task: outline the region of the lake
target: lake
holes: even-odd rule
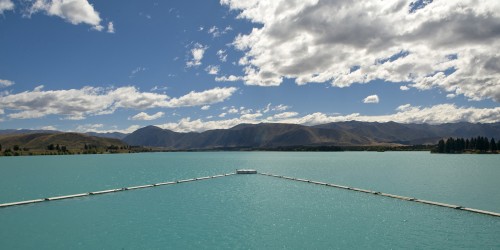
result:
[[[305,183],[258,175],[235,175],[220,178],[103,195],[0,209],[0,249],[92,249],[227,248],[261,249],[348,248],[464,248],[489,249],[500,248],[500,218]],[[500,155],[448,155],[423,152],[187,152],[183,153],[144,153],[138,154],[8,157],[0,158],[0,203],[72,194],[228,173],[240,168],[251,168],[264,172],[338,184],[492,211],[500,213]]]

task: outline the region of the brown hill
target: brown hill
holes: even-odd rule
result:
[[[65,146],[68,150],[81,149],[85,148],[85,144],[94,146],[98,148],[104,148],[112,145],[119,146],[126,146],[127,144],[117,139],[96,137],[78,133],[35,133],[33,134],[26,134],[4,135],[0,136],[0,143],[3,149],[12,148],[16,145],[25,148],[39,150],[45,150],[49,144]]]

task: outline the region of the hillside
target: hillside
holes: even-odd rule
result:
[[[86,144],[94,146],[98,148],[104,148],[112,145],[120,147],[128,145],[118,139],[104,138],[96,137],[78,133],[32,133],[30,134],[23,134],[3,135],[0,139],[0,143],[3,149],[12,148],[16,145],[25,148],[32,150],[46,150],[49,144],[65,146],[69,150],[83,150]]]
[[[488,124],[457,123],[453,124],[430,125],[426,124],[403,124],[392,122],[384,123],[352,121],[348,122],[339,122],[313,126],[307,126],[292,124],[275,124],[271,123],[253,124],[241,124],[229,129],[223,129],[211,130],[199,133],[194,132],[186,133],[180,133],[152,126],[141,128],[122,139],[130,145],[161,147],[174,150],[195,149],[240,148],[270,148],[302,145],[309,146],[329,145],[338,146],[362,146],[436,144],[439,139],[449,137],[466,137],[483,136],[500,138],[500,123]]]

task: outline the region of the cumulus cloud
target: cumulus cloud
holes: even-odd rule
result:
[[[201,107],[202,108],[200,109],[205,111],[210,109],[210,105],[205,105]]]
[[[218,27],[214,26],[213,26],[206,31],[210,34],[215,38],[227,33],[227,32],[232,30],[232,28],[231,26],[227,26],[227,27],[223,29],[219,29]]]
[[[191,55],[191,58],[186,64],[187,67],[194,67],[198,66],[202,64],[201,61],[203,59],[205,51],[209,48],[206,46],[204,46],[198,43],[196,43],[190,51]]]
[[[221,102],[227,99],[233,95],[237,88],[232,87],[223,88],[217,87],[212,89],[200,92],[196,92],[192,91],[184,96],[177,98],[173,98],[168,101],[166,107],[179,107],[194,106],[198,106],[216,103]]]
[[[283,104],[281,104],[274,106],[272,106],[272,103],[268,103],[265,108],[264,108],[258,111],[264,113],[269,113],[267,112],[273,111],[282,112],[287,110],[291,107]]]
[[[284,112],[282,113],[276,114],[272,116],[272,119],[277,120],[275,119],[281,120],[279,119],[284,119],[294,117],[298,115],[298,113],[296,112]]]
[[[101,19],[99,14],[90,3],[86,0],[36,0],[31,7],[29,11],[31,14],[39,12],[43,12],[50,16],[57,16],[69,22],[74,25],[82,23],[92,26],[96,30],[100,31],[104,28],[101,24]]]
[[[238,35],[232,45],[245,53],[239,62],[244,68],[244,82],[249,85],[276,86],[281,84],[284,78],[292,78],[299,84],[318,82],[327,82],[336,87],[347,87],[355,83],[367,83],[378,78],[390,82],[408,82],[408,86],[423,90],[433,88],[439,88],[458,95],[462,94],[471,100],[490,99],[500,102],[500,2],[496,0],[424,1],[420,4],[415,4],[413,0],[391,1],[306,0],[302,1],[277,0],[273,1],[241,0],[222,0],[220,3],[240,12],[238,17],[260,24],[249,33]]]
[[[0,0],[0,14],[1,16],[4,12],[5,11],[13,10],[15,6],[13,2],[10,0]]]
[[[272,111],[284,111],[289,109],[291,107],[283,104],[280,104],[271,108]]]
[[[218,50],[216,54],[221,62],[226,62],[227,60],[227,55],[226,50],[219,49],[221,50]]]
[[[379,103],[379,99],[378,95],[370,95],[363,99],[363,103]]]
[[[141,112],[135,115],[128,119],[131,120],[139,120],[146,121],[155,120],[160,118],[164,116],[164,112],[158,112],[152,115],[150,115],[144,112]]]
[[[231,108],[226,112],[230,114],[235,114],[239,113],[239,110],[233,107]]]
[[[46,126],[40,127],[41,130],[57,130],[57,128],[55,126],[50,125]]]
[[[14,85],[14,82],[9,80],[0,79],[0,88],[4,87],[8,87]]]
[[[104,133],[108,133],[117,132],[124,133],[126,134],[131,133],[140,128],[140,126],[138,125],[132,125],[127,128],[123,129],[118,129],[118,127],[116,126],[111,126],[107,129],[103,128],[106,126],[103,124],[85,124],[81,125],[78,125],[75,130],[75,132],[85,133],[89,132]]]
[[[171,98],[165,94],[161,94],[148,92],[140,92],[137,88],[132,86],[106,89],[97,87],[85,87],[80,89],[58,90],[52,90],[44,91],[40,86],[31,91],[27,91],[15,94],[8,94],[0,96],[0,105],[3,109],[12,111],[7,117],[14,119],[40,118],[49,115],[62,115],[63,119],[76,120],[81,120],[88,116],[110,114],[114,113],[116,109],[137,109],[141,110],[160,107],[167,108],[171,108],[206,105],[221,102],[229,98],[238,89],[233,87],[227,88],[215,88],[199,92],[193,91],[183,96],[175,98]]]
[[[247,123],[247,121],[253,122],[256,119],[263,116],[261,113],[247,113],[249,114],[244,114],[240,116],[240,121],[241,119],[242,123]]]
[[[105,124],[84,124],[82,125],[78,125],[76,129],[76,131],[81,132],[95,132],[105,126],[103,125]]]
[[[164,129],[167,129],[178,132],[189,132],[193,131],[200,132],[213,129],[226,128],[233,127],[241,123],[241,119],[237,118],[225,120],[211,121],[203,121],[200,119],[193,120],[189,117],[181,119],[177,122],[168,123],[164,124],[158,125],[157,126]]]
[[[109,33],[115,33],[114,25],[113,22],[108,22],[107,31]]]
[[[221,68],[217,65],[209,65],[205,70],[208,74],[213,75],[217,75],[220,69]]]
[[[244,80],[244,77],[231,75],[229,76],[223,76],[217,77],[216,76],[215,81],[220,82],[232,82],[237,81]]]
[[[408,91],[410,88],[408,86],[404,85],[402,86],[400,86],[400,90],[404,91]]]
[[[405,105],[401,105],[396,108],[397,111],[406,111],[412,108],[411,104],[403,104]]]
[[[446,98],[451,99],[455,98],[456,96],[456,94],[448,94],[447,93]]]
[[[457,107],[455,104],[441,104],[429,107],[416,107],[409,104],[399,106],[394,114],[378,116],[369,116],[356,113],[345,115],[329,115],[319,112],[314,113],[299,117],[295,112],[288,112],[280,117],[275,116],[265,117],[260,113],[256,113],[237,118],[211,121],[204,121],[200,119],[193,120],[188,117],[175,122],[157,125],[160,127],[179,132],[186,132],[195,131],[200,132],[213,129],[226,129],[242,123],[250,123],[254,124],[264,122],[299,124],[308,126],[328,123],[333,122],[349,121],[353,120],[369,122],[386,122],[393,121],[401,123],[421,123],[436,124],[460,122],[487,123],[500,122],[500,107],[490,108]]]

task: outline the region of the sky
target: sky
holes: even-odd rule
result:
[[[490,123],[500,121],[500,0],[469,0],[455,1],[441,0],[361,1],[339,0],[197,0],[170,1],[148,0],[0,0],[0,129],[44,129],[81,132],[131,132],[148,124],[180,132],[229,128],[241,123],[277,122],[310,125],[353,120],[375,122],[427,123],[434,124],[459,122]]]

